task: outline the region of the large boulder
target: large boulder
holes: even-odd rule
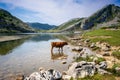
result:
[[[79,78],[77,77],[82,78],[83,78],[87,76],[93,76],[96,70],[96,68],[93,61],[92,63],[90,62],[82,61],[78,63],[76,62],[72,63],[72,64],[69,68],[67,72],[68,75],[73,77],[74,78]]]
[[[53,69],[50,69],[46,71],[42,70],[39,72],[35,72],[30,75],[30,76],[25,78],[25,80],[61,80],[62,76],[62,74],[60,72]]]

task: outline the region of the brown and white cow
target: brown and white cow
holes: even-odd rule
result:
[[[63,52],[63,48],[66,44],[67,45],[69,44],[66,42],[51,42],[51,50],[52,52],[54,47],[59,48],[58,50],[60,51],[60,48]]]

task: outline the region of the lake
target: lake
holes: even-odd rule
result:
[[[56,41],[64,41],[58,36],[61,34],[35,34],[31,36],[29,35],[25,35],[29,37],[18,40],[9,41],[3,42],[0,43],[0,80],[5,79],[6,79],[12,75],[14,75],[20,73],[24,74],[26,76],[30,75],[33,72],[38,71],[40,67],[42,67],[46,69],[46,70],[52,68],[60,71],[60,72],[64,71],[68,69],[68,65],[73,61],[73,56],[76,54],[73,54],[69,46],[70,45],[64,46],[62,54],[61,52],[60,54],[57,48],[54,48],[53,53],[51,53],[51,42]],[[67,61],[67,64],[62,64],[61,62],[63,61]]]

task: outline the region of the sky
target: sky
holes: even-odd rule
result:
[[[13,15],[25,22],[32,22],[47,23],[53,25],[59,25],[71,19],[77,18],[88,17],[103,7],[109,4],[114,4],[118,6],[120,6],[120,0],[0,0],[0,8],[4,9],[8,11]]]

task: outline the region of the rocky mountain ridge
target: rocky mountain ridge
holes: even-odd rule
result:
[[[79,20],[73,19],[71,20],[62,24],[63,25],[58,26],[57,30],[56,28],[55,30],[63,32],[61,31],[65,32],[63,31],[73,31],[82,30],[95,29],[103,27],[110,27],[112,26],[113,28],[117,26],[120,26],[120,7],[113,4],[110,4],[106,6],[99,10],[95,13],[89,17],[85,18],[76,18]],[[64,28],[64,24],[68,24],[68,23],[71,25],[66,25]]]

